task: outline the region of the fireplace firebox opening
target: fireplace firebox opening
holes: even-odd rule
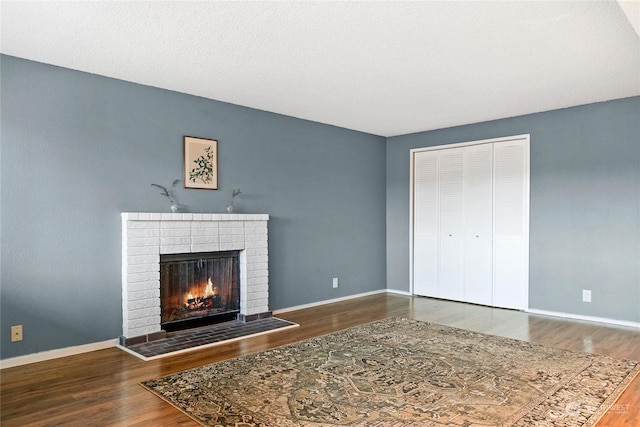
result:
[[[160,283],[161,327],[168,332],[186,329],[228,321],[236,319],[240,309],[240,290],[239,251],[226,251],[222,252],[211,252],[172,254],[160,255]]]

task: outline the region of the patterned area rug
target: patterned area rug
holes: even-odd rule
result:
[[[640,363],[590,354],[568,352],[520,341],[402,318],[391,318],[320,337],[182,372],[142,383],[144,387],[166,400],[203,425],[243,427],[334,426],[390,427],[413,426],[594,426],[639,371]]]

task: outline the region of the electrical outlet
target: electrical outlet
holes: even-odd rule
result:
[[[336,278],[333,278],[333,288],[338,288],[339,284],[339,280],[336,276]]]
[[[591,302],[591,290],[583,290],[582,295],[582,301],[585,302]]]
[[[11,326],[11,342],[15,342],[22,341],[23,339],[23,326],[21,325],[17,325],[15,326]]]

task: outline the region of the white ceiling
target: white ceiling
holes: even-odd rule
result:
[[[1,1],[1,52],[5,54],[352,129],[383,136],[391,136],[526,114],[624,97],[640,95],[640,7],[634,2],[590,1],[526,2],[522,1],[432,2],[387,1],[335,2],[322,1],[268,2],[187,2],[179,1],[149,2],[127,1],[41,2]]]

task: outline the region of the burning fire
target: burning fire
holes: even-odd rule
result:
[[[202,295],[195,296],[190,291],[185,297],[184,304],[186,308],[191,309],[206,308],[212,305],[212,298],[217,294],[217,290],[212,281],[209,277],[203,293]]]

